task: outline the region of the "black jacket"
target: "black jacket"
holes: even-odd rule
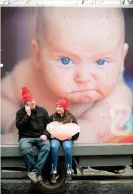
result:
[[[56,112],[50,116],[50,122],[57,121],[62,122],[63,121],[63,117],[61,117],[61,115]],[[68,111],[67,111],[71,118],[71,123],[73,123],[78,124],[76,118]],[[79,133],[75,134],[73,137],[72,135],[72,140],[76,140],[75,141],[78,139],[79,135]],[[70,123],[70,122],[69,121],[69,123]]]
[[[47,130],[46,132],[46,127],[49,122],[49,117],[48,113],[43,107],[37,106],[31,111],[31,115],[30,116],[26,113],[25,108],[21,108],[21,109],[17,111],[16,116],[16,126],[19,132],[19,139],[27,137],[28,138],[33,138],[40,137],[42,135],[46,135],[48,139],[50,136],[50,135]]]

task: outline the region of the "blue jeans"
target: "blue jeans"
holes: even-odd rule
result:
[[[72,169],[72,149],[73,141],[71,140],[66,140],[62,142],[56,139],[52,139],[54,140],[51,140],[51,146],[52,162],[52,169],[53,171],[57,171],[58,155],[58,153],[60,145],[64,146],[63,147],[65,158],[67,165],[67,169]]]
[[[19,145],[20,151],[24,158],[25,164],[27,165],[29,173],[30,172],[33,171],[31,172],[41,173],[46,160],[49,154],[50,150],[50,144],[49,140],[43,141],[39,138],[22,138],[21,140],[20,138]],[[39,149],[38,158],[36,162],[35,159],[35,158],[33,150],[33,146],[37,146]]]

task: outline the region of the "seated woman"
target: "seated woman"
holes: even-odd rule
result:
[[[71,139],[67,139],[63,141],[62,141],[56,138],[52,135],[51,136],[51,145],[52,163],[52,173],[51,182],[55,184],[58,177],[57,171],[58,153],[60,145],[64,146],[63,147],[67,169],[66,181],[69,182],[71,181],[72,177],[72,151],[73,141],[77,140],[79,136],[79,133],[77,133],[70,138]],[[73,123],[78,124],[76,118],[67,110],[68,106],[68,100],[67,98],[63,98],[59,100],[56,105],[56,112],[50,116],[50,122],[56,121],[61,122],[64,124],[69,123]]]

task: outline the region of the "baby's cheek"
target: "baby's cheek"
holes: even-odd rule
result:
[[[109,85],[105,86],[104,92],[105,90],[105,96],[109,95],[114,89],[115,88],[114,85]]]
[[[103,81],[107,84],[105,85],[109,85],[110,87],[110,85],[115,86],[117,83],[120,76],[121,75],[116,74],[116,72],[112,73],[114,72],[110,72],[110,73],[105,75],[104,78],[104,80]]]
[[[57,88],[59,86],[61,90],[65,91],[67,94],[67,92],[71,92],[72,89],[74,84],[72,79],[68,76],[66,75],[68,74],[61,76],[61,80],[60,77],[57,82]]]
[[[99,89],[103,95],[105,97],[109,95],[115,88],[116,86],[116,82],[112,82],[114,81],[107,79],[105,80],[101,80],[103,81],[99,82]]]
[[[62,95],[62,97],[66,95],[66,94],[71,92],[71,85],[73,85],[68,83],[64,80],[58,80],[55,82],[50,84],[52,85],[49,87],[53,88],[53,89],[56,94],[57,95],[61,97]]]

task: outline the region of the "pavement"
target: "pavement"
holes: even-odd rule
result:
[[[118,181],[120,182],[112,181],[94,181],[96,182],[90,181],[73,181],[71,182],[67,191],[65,194],[103,194],[133,194],[133,180],[124,181],[126,180],[122,181]],[[35,194],[34,190],[33,190],[29,180],[5,180],[3,181],[2,182],[1,189],[1,193],[4,194]],[[39,194],[41,194],[40,192]]]
[[[104,171],[94,170],[90,168],[89,169],[84,171],[84,176],[81,176],[80,172],[78,170],[78,176],[73,176],[73,181],[69,184],[69,188],[65,194],[115,194],[133,194],[133,169],[130,168],[132,167],[127,166],[125,170],[125,172],[121,171],[120,174],[116,174]],[[36,193],[32,187],[30,180],[26,179],[15,179],[17,180],[11,179],[2,179],[1,184],[1,193],[4,194],[36,194]]]
[[[113,174],[115,173],[100,170],[96,170],[88,167],[88,169],[85,169],[83,174],[86,175],[100,175],[115,176],[133,176],[133,169],[129,166],[125,166],[127,167],[123,170],[120,170],[118,174]],[[79,170],[78,171],[78,175],[81,176],[81,174]]]

